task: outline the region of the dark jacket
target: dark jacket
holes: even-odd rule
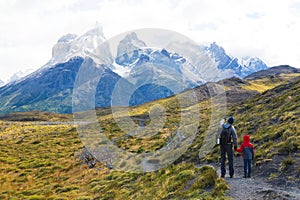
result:
[[[241,148],[236,149],[237,152],[243,153],[242,155],[244,159],[251,159],[251,161],[254,157],[254,147],[250,142],[250,137],[247,133],[245,136],[244,134],[244,140],[240,147]]]

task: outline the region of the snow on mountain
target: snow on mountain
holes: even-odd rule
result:
[[[213,42],[210,46],[208,46],[204,47],[204,48],[210,56],[216,63],[219,70],[224,74],[224,78],[229,78],[235,76],[241,78],[258,71],[268,69],[268,67],[263,61],[256,57],[245,57],[241,59],[240,59],[233,57],[226,52],[222,47]]]
[[[13,74],[9,79],[7,83],[11,83],[16,81],[22,78],[23,78],[28,75],[32,73],[33,71],[34,73],[34,69],[24,69],[26,70],[22,70]]]
[[[71,106],[72,92],[77,73],[80,68],[82,63],[85,63],[87,68],[91,67],[95,68],[94,72],[99,72],[96,68],[105,73],[101,79],[101,83],[96,92],[97,106],[109,106],[111,102],[111,96],[116,84],[120,80],[125,80],[127,87],[122,89],[127,92],[134,88],[137,89],[130,100],[130,105],[135,105],[162,98],[178,93],[188,88],[192,88],[210,81],[215,81],[234,76],[243,77],[260,70],[268,68],[259,58],[248,58],[238,59],[231,56],[220,46],[215,43],[213,43],[208,46],[201,46],[194,44],[188,44],[180,41],[176,41],[165,48],[158,48],[148,47],[146,43],[138,38],[138,35],[134,32],[127,35],[116,43],[116,49],[113,49],[114,57],[112,56],[111,49],[103,34],[102,28],[98,23],[95,27],[81,36],[70,34],[65,35],[59,39],[52,49],[52,57],[48,63],[29,75],[26,75],[32,71],[27,71],[15,74],[11,79],[12,82],[0,88],[1,106],[0,113],[31,110],[35,109],[56,112],[71,112]]]
[[[198,60],[204,58],[200,57],[196,62],[199,66],[193,66],[186,62],[186,58],[175,52],[170,52],[166,49],[155,49],[148,47],[146,43],[138,38],[138,35],[134,32],[127,34],[124,38],[120,40],[115,57],[112,56],[110,49],[103,33],[102,26],[97,24],[94,28],[81,36],[79,36],[72,34],[68,34],[60,38],[53,48],[52,53],[52,59],[42,68],[47,68],[53,66],[58,63],[66,62],[71,58],[76,56],[85,57],[90,57],[98,64],[104,64],[122,77],[127,77],[131,74],[136,74],[137,67],[150,63],[154,65],[158,65],[162,68],[175,70],[191,84],[188,85],[196,85],[205,82],[202,78],[206,77],[208,81],[216,81],[225,78],[236,76],[241,78],[246,76],[259,70],[266,69],[267,66],[258,58],[249,58],[240,60],[231,56],[220,46],[214,42],[208,46],[200,46],[194,47],[211,59],[214,63],[221,74],[216,77],[215,69],[212,70],[207,67],[203,67],[204,61]],[[179,41],[176,45],[183,50],[187,47]],[[138,70],[140,75],[145,76],[140,68]]]
[[[143,48],[147,46],[144,41],[139,40],[136,33],[133,32],[129,34],[122,40],[121,40],[118,46],[118,50],[116,59],[116,63],[120,65],[128,65],[134,62],[139,56],[139,51]]]
[[[118,74],[122,77],[127,77],[129,74],[131,70],[130,68],[127,68],[123,66],[118,64],[115,62],[114,61],[113,66],[114,67],[113,71]]]
[[[268,66],[260,59],[256,57],[243,57],[240,61],[239,59],[240,65],[244,66],[244,67],[242,71],[243,77],[247,76],[255,72],[268,69]]]
[[[70,55],[73,50],[71,50],[72,42],[74,39],[78,38],[78,36],[74,34],[68,34],[63,36],[62,36],[54,46],[52,49],[52,58],[51,62],[54,64],[55,62],[59,62],[64,59],[65,59],[66,55],[67,57],[69,53]]]
[[[71,42],[79,36],[75,34],[69,34],[71,33],[68,34],[63,36],[59,39],[57,43],[67,43]]]
[[[163,68],[170,70],[165,72],[167,73],[171,70],[177,71],[180,76],[184,77],[191,87],[197,85],[201,84],[207,81],[218,81],[218,80],[235,76],[241,78],[260,70],[266,69],[268,68],[265,63],[258,58],[249,58],[241,60],[233,57],[226,52],[223,47],[220,46],[214,42],[207,46],[190,46],[187,48],[194,48],[193,52],[198,51],[200,55],[193,62],[199,66],[194,66],[187,62],[187,59],[175,52],[170,52],[166,49],[155,49],[147,47],[146,43],[140,40],[135,33],[130,33],[123,38],[119,43],[117,56],[114,63],[115,69],[113,71],[124,77],[129,78],[134,75],[137,78],[137,71],[139,71],[139,76],[146,78],[140,66],[146,67],[147,63],[155,66],[156,70]],[[184,49],[186,48],[185,44],[176,43],[176,48]],[[210,58],[210,65],[212,64],[217,67],[204,66],[202,65],[208,62],[206,58]],[[201,79],[205,76],[205,80]],[[215,73],[217,69],[218,73]]]
[[[73,34],[69,34],[62,36],[54,46],[52,50],[52,58],[46,66],[52,66],[56,64],[61,62],[65,62],[71,58],[76,56],[85,57],[87,56],[105,63],[112,63],[112,57],[108,47],[101,46],[106,40],[104,36],[102,27],[100,24],[96,24],[96,26],[81,36],[78,36]]]
[[[5,84],[4,81],[0,80],[0,87],[4,85]]]
[[[142,87],[143,89],[150,90],[158,85],[164,86],[173,87],[173,92],[178,93],[185,89],[194,87],[205,82],[200,77],[195,75],[190,69],[192,69],[186,61],[186,58],[175,52],[171,52],[166,49],[148,47],[145,42],[139,39],[135,33],[131,33],[127,35],[119,42],[117,56],[114,64],[115,68],[113,71],[125,78],[137,87],[137,88]],[[159,92],[157,94],[153,94],[154,99],[167,97],[166,95],[171,95],[175,93],[163,93]],[[146,95],[148,91],[141,91]],[[143,88],[143,86],[148,84],[148,86]],[[161,87],[161,91],[166,90]]]
[[[204,48],[211,57],[217,63],[218,69],[223,70],[230,68],[231,69],[237,67],[238,64],[236,60],[232,57],[228,55],[222,47],[218,45],[214,42],[208,46]]]

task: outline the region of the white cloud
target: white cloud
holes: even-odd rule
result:
[[[98,21],[103,24],[105,37],[109,38],[120,33],[140,28],[164,28],[179,32],[198,42],[211,42],[215,41],[221,45],[232,55],[240,57],[247,55],[261,57],[268,65],[289,64],[300,68],[300,42],[298,38],[300,34],[300,1],[292,0],[267,0],[263,1],[255,0],[248,1],[232,0],[225,1],[219,0],[153,0],[149,1],[145,0],[101,0],[53,0],[49,1],[29,0],[0,0],[0,24],[1,28],[0,45],[0,79],[7,79],[9,75],[24,68],[39,68],[51,58],[51,49],[59,37],[67,33],[82,34],[89,29]]]

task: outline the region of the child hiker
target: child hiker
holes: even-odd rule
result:
[[[242,154],[244,161],[244,178],[250,178],[251,176],[251,167],[252,161],[254,157],[254,148],[253,146],[250,142],[250,137],[247,133],[245,136],[244,134],[244,140],[240,147],[241,148],[236,149],[236,151],[242,153]]]

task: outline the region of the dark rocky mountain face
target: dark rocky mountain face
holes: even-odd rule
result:
[[[96,105],[101,107],[110,106],[110,96],[115,83],[120,79],[120,76],[111,71],[110,69],[104,66],[98,66],[89,58],[75,57],[64,63],[59,63],[54,66],[44,70],[38,71],[25,79],[10,85],[10,84],[0,88],[1,99],[0,106],[0,113],[3,114],[11,112],[35,110],[63,113],[68,113],[72,112],[72,99],[73,89],[77,74],[78,71],[83,62],[90,62],[92,67],[94,67],[94,73],[103,73],[103,77],[98,84],[98,90],[96,94]]]
[[[87,101],[86,94],[89,94],[89,88],[96,87],[93,95],[94,101],[92,103],[94,107],[100,107],[119,106],[130,106],[142,104],[146,102],[166,97],[175,94],[167,88],[155,83],[155,75],[148,74],[149,84],[144,85],[134,81],[130,82],[112,71],[108,66],[96,64],[91,58],[74,57],[64,63],[59,63],[51,67],[37,71],[26,78],[17,82],[12,83],[0,88],[1,99],[0,106],[0,111],[1,115],[13,112],[20,112],[35,110],[62,113],[72,113],[72,102],[74,87],[79,70],[83,77],[82,83],[89,83],[84,86],[79,101],[83,102]],[[117,85],[121,94],[112,95]],[[90,106],[82,105],[84,109],[93,109]],[[114,98],[122,98],[119,100],[111,101]],[[94,79],[98,82],[88,82]],[[83,111],[79,109],[74,111]]]
[[[62,112],[66,112],[70,111],[70,107],[71,103],[70,100],[70,94],[72,94],[72,89],[76,76],[78,70],[83,61],[84,58],[76,57],[71,59],[66,63],[60,63],[46,70],[43,70],[32,75],[25,79],[15,83],[6,85],[6,86],[0,89],[1,99],[2,99],[0,109],[1,113],[5,113],[15,111],[25,111],[33,109],[34,110],[40,109],[46,111]],[[70,103],[67,107],[62,106],[62,102],[66,102],[65,101]]]

